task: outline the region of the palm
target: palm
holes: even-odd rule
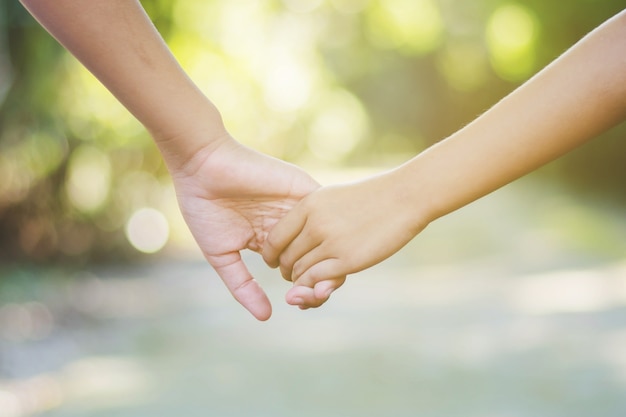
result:
[[[174,173],[173,177],[183,215],[193,235],[206,258],[220,276],[235,298],[258,319],[265,320],[271,315],[271,306],[265,293],[251,275],[240,257],[240,250],[249,249],[259,252],[268,233],[281,217],[304,196],[317,188],[318,184],[302,170],[278,160],[257,153],[230,141],[226,146],[222,146],[198,164],[191,173]]]

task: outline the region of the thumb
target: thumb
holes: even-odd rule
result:
[[[244,307],[256,318],[262,322],[270,318],[272,311],[270,302],[266,294],[259,284],[252,276],[243,262],[239,252],[232,252],[227,254],[217,255],[206,255],[207,260],[215,270],[235,299]]]

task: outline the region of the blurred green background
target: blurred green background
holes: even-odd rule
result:
[[[267,290],[276,312],[270,322],[258,324],[235,303],[196,249],[178,211],[171,183],[158,152],[142,126],[32,19],[16,0],[0,2],[0,417],[69,416],[392,416],[473,417],[626,416],[626,139],[625,123],[561,159],[434,224],[392,259],[353,278],[320,311],[299,312],[281,301],[288,286],[254,254],[245,254],[250,269]],[[468,123],[606,19],[625,8],[624,0],[517,1],[491,0],[149,0],[142,3],[189,75],[220,109],[230,132],[245,145],[301,165],[324,183],[356,178],[396,165]]]
[[[200,1],[152,0],[144,5],[183,66],[223,113],[228,127],[237,139],[254,148],[312,169],[352,166],[389,166],[403,161],[466,124],[568,48],[582,36],[625,6],[623,0],[550,2],[542,1],[368,0]],[[5,259],[84,261],[130,258],[137,254],[123,232],[132,216],[146,206],[159,212],[141,212],[134,218],[140,224],[168,221],[172,243],[187,238],[177,212],[167,175],[158,153],[145,131],[85,69],[42,30],[15,0],[0,5],[0,195],[0,255]],[[541,176],[605,196],[613,201],[626,201],[625,126],[621,126],[542,171]]]

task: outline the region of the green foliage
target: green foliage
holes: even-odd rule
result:
[[[405,159],[463,126],[557,56],[593,28],[623,8],[622,0],[553,2],[534,0],[522,2],[498,0],[275,0],[259,1],[153,0],[143,4],[184,68],[221,110],[229,129],[239,140],[259,150],[306,165],[378,164]],[[154,207],[169,216],[173,212],[167,177],[159,155],[144,130],[113,97],[42,29],[15,1],[0,5],[0,182],[0,254],[10,258],[91,260],[132,255],[122,230],[128,219],[143,206]],[[622,125],[543,171],[571,183],[624,198],[625,169],[626,128]]]

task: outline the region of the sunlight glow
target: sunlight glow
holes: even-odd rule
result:
[[[108,156],[100,150],[91,146],[84,145],[75,149],[71,155],[69,165],[66,183],[66,190],[68,197],[73,205],[82,212],[91,212],[100,208],[106,200],[109,194],[111,178],[111,166]]]
[[[385,0],[379,2],[376,6],[370,9],[370,35],[375,45],[391,49],[396,48],[403,53],[420,55],[433,51],[440,43],[444,30],[443,20],[436,4],[431,0]]]
[[[274,63],[267,73],[264,82],[265,100],[269,107],[276,111],[293,111],[303,106],[308,100],[311,94],[312,84],[311,77],[306,67],[292,60],[285,59],[281,62]]]
[[[219,21],[219,41],[220,45],[227,54],[231,56],[246,60],[263,52],[267,34],[267,26],[266,22],[268,15],[267,6],[265,2],[250,2],[246,0],[232,0],[225,2],[219,2],[221,8]]]
[[[301,18],[288,14],[283,14],[276,18],[268,31],[268,43],[265,47],[265,53],[251,62],[250,67],[261,83],[263,91],[263,99],[272,110],[280,112],[287,112],[297,110],[304,106],[308,101],[313,91],[315,82],[319,79],[320,65],[315,47],[320,30],[313,17],[305,14]]]
[[[169,239],[169,224],[165,216],[158,210],[151,208],[142,208],[133,213],[126,225],[125,231],[127,238],[134,248],[142,252],[147,253],[153,253],[157,252],[163,248]]]
[[[361,102],[353,95],[346,91],[338,91],[329,95],[320,105],[321,110],[311,127],[308,145],[313,154],[322,160],[338,162],[348,155],[365,137],[369,128],[369,121],[368,116]]]
[[[509,81],[520,81],[528,77],[533,72],[535,61],[535,42],[537,38],[539,24],[532,11],[521,4],[511,3],[499,7],[490,18],[486,30],[487,43],[490,51],[492,65],[497,74],[502,78]]]

